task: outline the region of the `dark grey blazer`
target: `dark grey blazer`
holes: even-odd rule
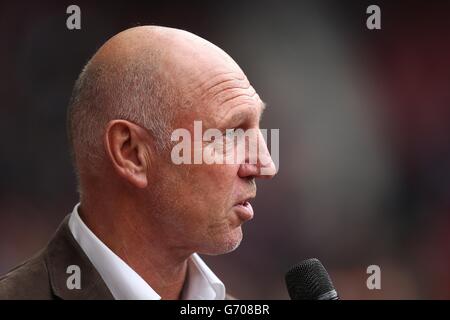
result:
[[[35,299],[39,300],[68,299],[94,299],[107,300],[114,299],[102,278],[83,251],[74,238],[69,228],[68,223],[70,214],[68,215],[58,228],[55,234],[46,247],[30,259],[13,269],[5,275],[0,277],[0,299]],[[81,289],[69,289],[67,286],[67,279],[72,275],[65,272],[70,265],[78,265],[82,271],[81,280]],[[227,300],[235,298],[227,295]]]

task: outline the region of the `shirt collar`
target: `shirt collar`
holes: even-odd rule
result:
[[[78,203],[74,208],[69,221],[69,227],[74,237],[100,275],[116,300],[158,300],[162,299],[141,276],[137,273],[99,239],[86,225],[79,216],[78,209],[80,204]],[[220,280],[195,252],[188,260],[188,265],[187,282],[183,291],[182,298],[186,300],[225,300],[225,286]]]

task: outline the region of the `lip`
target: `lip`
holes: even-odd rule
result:
[[[254,212],[251,204],[248,201],[244,201],[235,205],[234,206],[235,210],[239,218],[244,222],[252,219],[254,215]]]
[[[245,195],[245,197],[240,198],[240,200],[236,202],[235,201],[235,206],[242,205],[249,202],[256,197],[256,191],[249,193]]]

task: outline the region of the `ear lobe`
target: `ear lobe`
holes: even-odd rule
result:
[[[147,163],[145,154],[148,150],[144,137],[139,131],[143,129],[127,120],[112,120],[107,126],[104,141],[106,153],[114,169],[118,175],[133,185],[138,188],[144,188],[148,185],[147,174],[149,168]]]

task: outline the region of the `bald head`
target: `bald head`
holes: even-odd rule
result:
[[[68,133],[74,161],[78,175],[85,173],[91,175],[99,172],[104,163],[106,154],[103,144],[103,137],[107,124],[113,119],[124,119],[143,127],[151,133],[155,150],[160,152],[170,147],[170,135],[175,121],[181,110],[188,109],[197,102],[208,77],[212,77],[214,73],[233,72],[245,77],[237,64],[223,51],[209,42],[191,33],[181,30],[155,26],[143,26],[126,30],[113,37],[104,44],[86,65],[75,84],[68,112]]]

